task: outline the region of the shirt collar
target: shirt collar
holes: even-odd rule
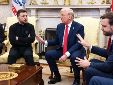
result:
[[[69,28],[71,28],[71,26],[72,22],[71,21],[68,25]]]
[[[72,22],[71,21],[68,25],[70,29],[71,27]]]
[[[111,37],[111,40],[113,40],[113,34]]]

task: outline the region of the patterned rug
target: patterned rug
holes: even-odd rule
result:
[[[58,67],[59,71],[61,75],[66,76],[73,77],[73,73],[70,73],[70,68],[69,67],[59,66]],[[50,75],[51,73],[48,65],[42,65],[44,64],[40,65],[43,67],[42,73],[45,74],[46,74]]]

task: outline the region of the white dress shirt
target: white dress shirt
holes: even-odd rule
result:
[[[72,22],[68,24],[68,35],[71,27]],[[64,54],[68,57],[70,56],[70,53],[68,51]],[[45,45],[43,46],[47,47],[48,45],[47,39],[45,42]],[[63,40],[62,47],[64,42]],[[66,24],[65,27],[66,29]],[[63,39],[64,41],[64,36]],[[65,32],[65,30],[63,31]],[[66,33],[64,33],[64,34],[65,34]]]

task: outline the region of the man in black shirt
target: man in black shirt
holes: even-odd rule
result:
[[[8,64],[12,64],[17,62],[16,61],[18,58],[23,57],[25,59],[26,63],[26,64],[31,66],[35,65],[33,59],[32,43],[33,43],[35,39],[35,35],[34,26],[31,24],[26,21],[28,21],[27,12],[26,10],[20,9],[19,11],[18,9],[17,16],[18,22],[10,26],[9,31],[9,40],[12,46],[9,53],[8,60]]]
[[[3,46],[3,42],[5,37],[3,28],[3,24],[0,24],[0,55],[2,52]]]

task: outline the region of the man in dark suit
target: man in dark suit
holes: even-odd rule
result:
[[[0,24],[0,55],[2,52],[3,46],[3,42],[5,37],[4,33],[3,24]]]
[[[77,65],[80,67],[86,68],[85,73],[86,85],[88,85],[90,80],[93,76],[99,76],[104,77],[113,78],[113,14],[112,12],[108,12],[110,13],[107,13],[100,17],[101,19],[101,23],[102,27],[101,30],[102,30],[104,35],[106,36],[110,36],[112,41],[110,46],[109,49],[105,49],[90,45],[88,42],[84,41],[82,37],[78,34],[77,35],[80,40],[79,43],[88,48],[89,50],[90,48],[91,53],[93,53],[101,56],[106,58],[106,60],[105,61],[101,61],[96,59],[91,59],[93,60],[89,61],[85,58],[85,59],[76,58],[78,59],[74,61],[78,63]]]
[[[113,85],[113,79],[109,78],[102,77],[98,76],[93,76],[95,77],[92,77],[89,83],[89,85]]]
[[[54,73],[55,77],[49,80],[51,81],[47,82],[50,84],[55,84],[56,82],[60,82],[61,80],[61,76],[58,70],[57,63],[56,65],[56,60],[58,60],[62,62],[66,60],[68,58],[70,58],[70,61],[72,65],[74,73],[75,81],[74,79],[73,85],[79,85],[80,83],[80,68],[74,65],[77,64],[73,61],[77,58],[76,57],[80,56],[80,58],[84,58],[85,52],[85,50],[82,45],[78,43],[78,39],[76,35],[78,32],[84,39],[84,26],[79,23],[78,23],[74,21],[73,22],[74,17],[74,13],[72,9],[68,8],[62,8],[60,12],[61,19],[62,23],[58,24],[57,27],[56,34],[56,38],[53,40],[49,40],[45,41],[38,36],[35,37],[41,42],[47,46],[55,45],[59,46],[54,50],[51,50],[47,51],[45,55],[45,60],[46,58],[48,65],[49,63],[50,70]],[[68,48],[64,49],[65,47],[65,39],[66,31],[65,33],[67,26],[68,28],[67,43],[66,47]]]

